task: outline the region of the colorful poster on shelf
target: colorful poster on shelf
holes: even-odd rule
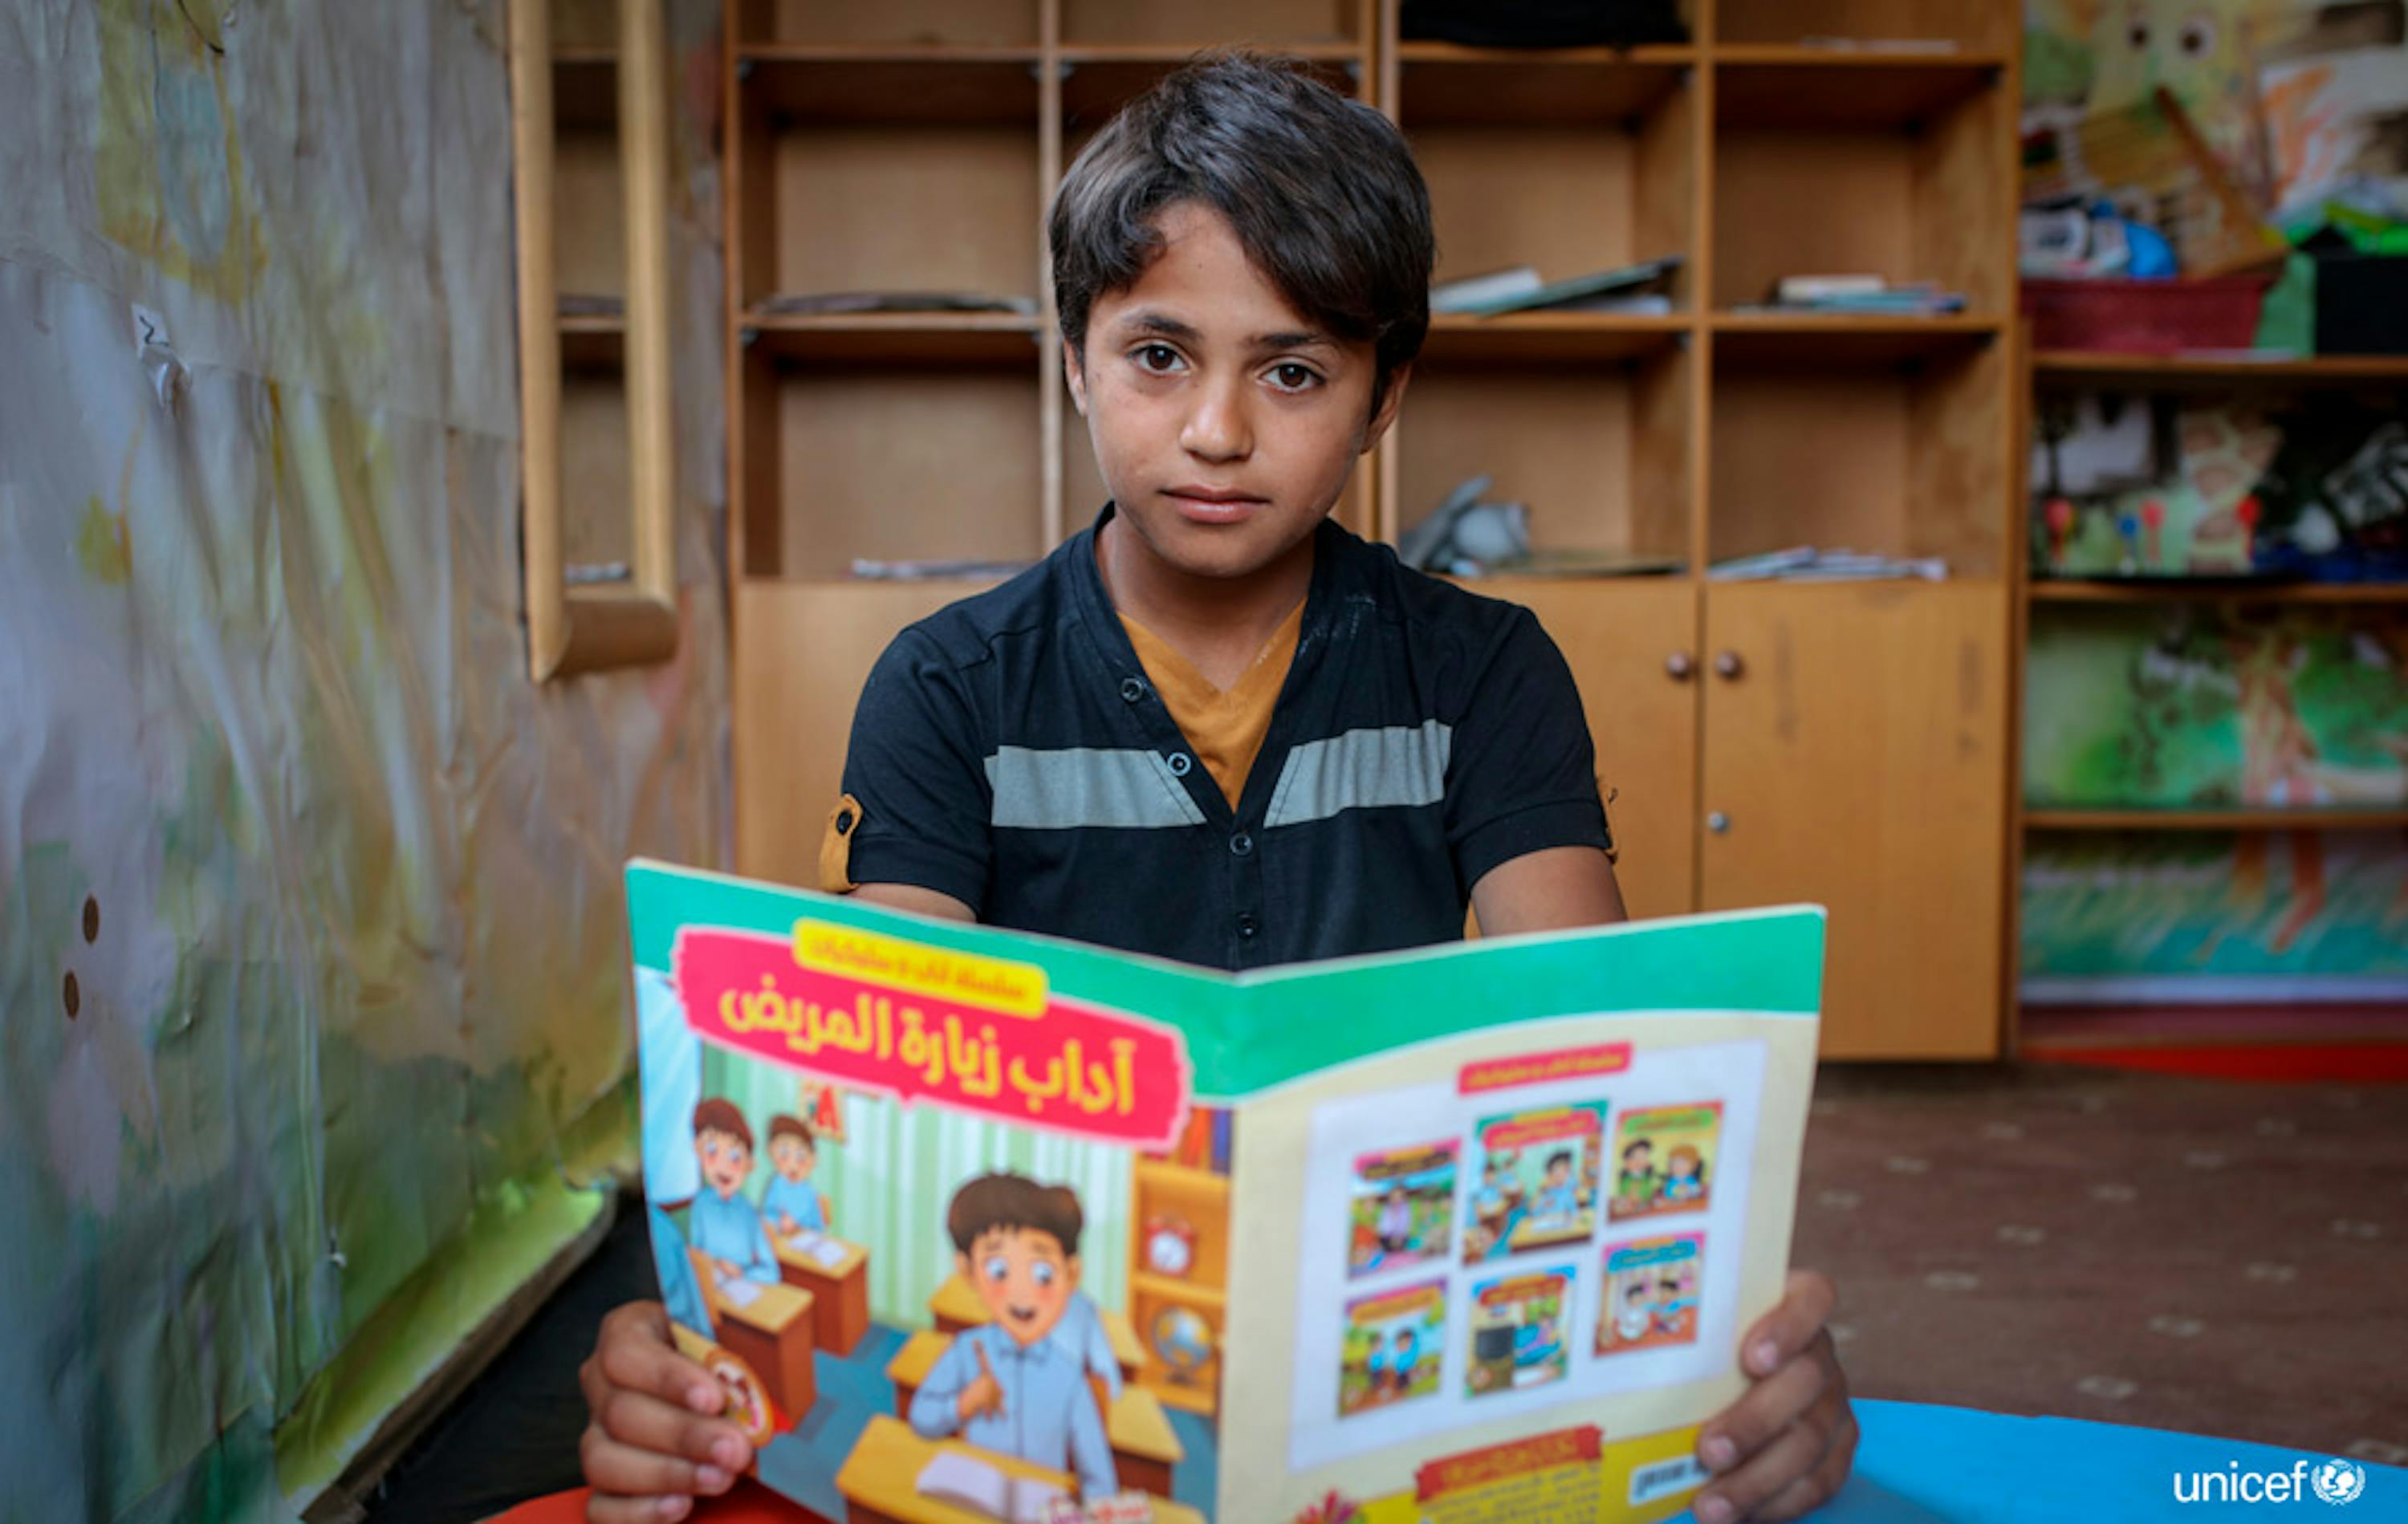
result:
[[[2206,139],[2252,196],[2266,206],[2287,208],[2313,205],[2347,182],[2408,179],[2408,148],[2390,126],[2408,107],[2408,43],[2396,7],[2313,4],[2299,0],[2155,0],[2118,6],[2093,0],[2026,0],[2023,74],[2028,132],[2109,115],[2143,104],[2163,86],[2180,99]]]
[[[645,1181],[656,1267],[680,1346],[722,1385],[731,1417],[758,1440],[758,1479],[819,1516],[950,1523],[962,1517],[1286,1524],[1340,1496],[1365,1524],[1521,1519],[1541,1491],[1587,1519],[1652,1520],[1675,1512],[1696,1486],[1696,1426],[1743,1390],[1735,1341],[1779,1296],[1815,1051],[1823,927],[1818,910],[1774,911],[1440,947],[1236,977],[640,862],[627,876],[640,1043]],[[1613,1118],[1667,1116],[1667,1140],[1704,1139],[1713,1182],[1680,1230],[1731,1247],[1686,1265],[1683,1336],[1639,1364],[1613,1359],[1594,1330],[1614,1270],[1597,1242]],[[1465,1259],[1484,1180],[1512,1204],[1490,1220],[1497,1254]],[[1707,1111],[1715,1127],[1669,1126]]]
[[[2162,610],[2054,608],[2033,621],[2027,674],[2026,794],[2035,808],[2408,808],[2408,616],[2386,610],[2297,609],[2272,613],[2204,605]]]
[[[2024,775],[2033,808],[2301,810],[2298,831],[2043,832],[2028,842],[2022,878],[2021,963],[2028,999],[2069,1003],[2229,999],[2281,1004],[2316,994],[2395,1000],[2408,985],[2408,867],[2397,828],[2342,829],[2334,812],[2408,810],[2408,615],[2382,608],[2241,612],[2204,605],[2172,609],[2052,607],[2032,625]]]

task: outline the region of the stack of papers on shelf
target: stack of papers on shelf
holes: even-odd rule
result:
[[[1799,47],[1834,51],[1908,56],[1948,56],[1960,51],[1960,46],[1955,39],[1933,37],[1856,37],[1812,35],[1799,38]]]
[[[1670,294],[1659,289],[1683,263],[1683,256],[1673,255],[1641,263],[1545,282],[1535,268],[1526,265],[1439,283],[1431,288],[1432,313],[1485,316],[1537,310],[1619,313],[1628,315],[1664,315],[1672,311]]]
[[[1808,546],[1719,563],[1707,571],[1710,581],[1783,580],[1787,581],[1829,581],[1899,579],[1947,580],[1948,571],[1943,558],[1905,559],[1858,553],[1843,549],[1825,550]]]
[[[1961,312],[1967,304],[1961,293],[1941,290],[1936,282],[1892,283],[1878,275],[1812,275],[1787,277],[1777,281],[1767,303],[1741,307],[1741,311],[1757,312],[1928,316]]]

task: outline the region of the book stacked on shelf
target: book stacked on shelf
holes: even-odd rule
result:
[[[1923,580],[1944,581],[1948,576],[1946,562],[1940,558],[1897,558],[1836,549],[1801,547],[1722,562],[1709,568],[1708,579],[1718,581],[1780,580],[1784,581]]]
[[[1786,277],[1776,282],[1766,303],[1742,306],[1742,312],[1801,313],[1871,316],[1935,316],[1960,313],[1967,305],[1962,293],[1946,291],[1930,281],[1894,283],[1878,275],[1816,275]]]
[[[1678,254],[1630,265],[1546,282],[1533,266],[1524,265],[1437,283],[1431,289],[1430,305],[1433,315],[1493,316],[1531,311],[1601,313],[1638,316],[1668,316],[1673,308],[1668,284],[1684,261]]]

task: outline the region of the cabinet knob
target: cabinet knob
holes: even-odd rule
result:
[[[1727,833],[1730,827],[1730,818],[1727,813],[1718,810],[1711,812],[1707,818],[1707,824],[1710,831],[1717,834]]]
[[[1665,671],[1675,682],[1687,682],[1694,675],[1696,664],[1692,656],[1686,651],[1674,651],[1665,660]]]
[[[1744,663],[1738,652],[1731,650],[1726,650],[1717,654],[1713,661],[1714,672],[1726,680],[1734,680],[1741,677],[1744,670]]]

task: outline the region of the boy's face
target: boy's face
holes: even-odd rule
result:
[[[705,1179],[723,1199],[733,1196],[747,1176],[752,1163],[751,1151],[735,1134],[706,1128],[695,1135],[695,1147],[701,1172]]]
[[[1395,414],[1407,377],[1392,375],[1376,418],[1370,406],[1377,363],[1372,344],[1339,339],[1296,311],[1277,288],[1248,261],[1237,234],[1223,216],[1192,203],[1179,203],[1157,214],[1165,248],[1130,289],[1102,295],[1092,307],[1083,353],[1068,350],[1068,372],[1075,402],[1088,420],[1101,473],[1138,548],[1174,572],[1218,579],[1243,578],[1269,567],[1305,540],[1339,498],[1355,458],[1374,446]]]
[[[992,1229],[977,1236],[970,1255],[956,1258],[996,1323],[1023,1346],[1032,1346],[1048,1335],[1060,1321],[1081,1276],[1078,1257],[1065,1255],[1059,1241],[1051,1233],[1026,1229]]]
[[[1644,1143],[1637,1143],[1626,1149],[1624,1156],[1625,1167],[1634,1173],[1643,1172],[1648,1168],[1651,1158],[1651,1146]]]
[[[815,1164],[815,1149],[789,1132],[775,1139],[770,1144],[773,1164],[782,1177],[791,1182],[799,1182],[809,1177]]]
[[[1568,1160],[1557,1159],[1550,1161],[1545,1170],[1545,1184],[1551,1188],[1560,1187],[1568,1183],[1570,1175],[1570,1164]]]

